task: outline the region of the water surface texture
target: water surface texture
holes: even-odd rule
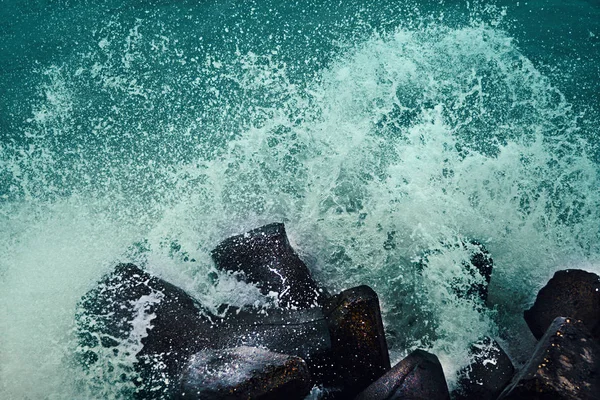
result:
[[[535,343],[521,316],[554,271],[573,266],[600,273],[600,144],[600,3],[595,0],[551,0],[490,2],[434,1],[172,1],[4,0],[0,2],[0,399],[130,398],[132,359],[107,354],[97,368],[84,370],[76,360],[75,313],[78,300],[118,262],[134,262],[187,290],[215,313],[222,302],[270,307],[275,299],[261,296],[257,289],[215,271],[209,252],[223,238],[275,221],[285,222],[290,240],[321,282],[332,291],[367,283],[379,293],[393,361],[420,347],[439,355],[451,387],[457,370],[468,363],[468,344],[487,334],[501,341],[518,366]],[[472,239],[485,243],[495,262],[487,308],[457,296],[451,285],[468,286],[475,278],[462,267],[473,249],[459,245]]]

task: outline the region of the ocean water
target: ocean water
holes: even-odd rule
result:
[[[76,362],[75,314],[78,300],[118,262],[135,262],[190,292],[215,313],[219,304],[272,306],[273,299],[261,296],[257,289],[214,270],[209,251],[224,238],[273,221],[285,222],[291,242],[322,284],[334,292],[359,284],[372,285],[380,297],[393,362],[419,347],[438,355],[453,388],[458,370],[468,363],[468,344],[485,335],[498,339],[518,366],[524,362],[535,343],[521,316],[556,269],[581,268],[600,273],[600,131],[600,4],[597,0],[479,1],[175,1],[1,0],[0,5],[0,399],[64,399],[127,398],[132,382],[121,378],[133,361],[109,359],[113,367],[85,370]],[[458,296],[451,286],[468,286],[476,279],[462,266],[473,249],[459,245],[472,239],[483,242],[495,261],[487,308]]]

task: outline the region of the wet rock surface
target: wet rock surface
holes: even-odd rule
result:
[[[381,316],[378,297],[372,289],[365,285],[346,290],[328,300],[323,310],[327,320],[331,337],[334,366],[332,370],[334,378],[343,389],[340,395],[346,398],[354,396],[390,369],[390,364],[387,345]]]
[[[547,400],[551,399],[562,400],[585,400],[600,399],[600,347],[583,323],[574,319],[563,317],[559,317],[553,321],[538,344],[530,360],[514,378],[506,389],[500,395],[499,399],[514,400]]]
[[[246,280],[256,284],[264,294],[275,292],[279,294],[279,305],[284,308],[308,308],[320,305],[324,299],[324,294],[312,277],[308,268],[297,255],[289,243],[283,223],[274,223],[250,231],[244,234],[228,238],[219,244],[212,252],[212,256],[217,268],[226,271],[240,272],[244,273]]]
[[[77,318],[79,335],[82,349],[87,349],[81,356],[87,365],[93,364],[97,357],[93,347],[114,348],[114,351],[124,351],[122,343],[126,343],[137,358],[136,368],[145,383],[139,394],[144,398],[154,398],[152,394],[142,391],[146,388],[152,388],[151,393],[159,394],[167,392],[173,379],[179,372],[181,365],[191,354],[211,344],[213,336],[212,323],[200,304],[181,289],[161,279],[151,275],[132,264],[121,264],[116,267],[114,272],[105,277],[96,288],[86,294],[80,303]]]
[[[312,388],[311,377],[305,362],[301,358],[281,354],[258,348],[245,346],[220,350],[203,350],[193,355],[183,372],[180,380],[178,393],[174,398],[181,399],[205,399],[224,400],[249,399],[272,400],[282,399],[291,400],[299,400],[304,398]]]
[[[331,344],[328,324],[320,308],[305,309],[233,310],[223,318],[211,314],[189,295],[175,286],[142,270],[133,264],[121,264],[81,300],[77,318],[81,349],[86,349],[81,353],[83,363],[90,367],[98,359],[94,349],[100,346],[120,351],[127,349],[136,360],[136,369],[140,376],[138,398],[160,398],[171,395],[175,389],[173,385],[190,356],[203,349],[219,349],[242,346],[253,346],[266,348],[272,351],[301,357],[306,360],[318,380],[324,370],[329,370],[331,354]]]
[[[372,289],[364,285],[345,290],[334,296],[327,296],[312,278],[308,269],[289,245],[283,224],[272,224],[225,240],[212,252],[219,269],[241,273],[240,277],[257,285],[265,293],[278,292],[279,308],[235,308],[223,303],[218,316],[212,314],[185,291],[131,264],[120,264],[80,301],[77,316],[77,330],[80,340],[79,354],[84,365],[92,369],[102,354],[124,355],[127,364],[133,362],[134,376],[124,376],[137,386],[134,397],[142,399],[258,399],[302,399],[317,385],[322,400],[355,399],[450,399],[444,373],[436,356],[418,349],[391,369],[378,297]],[[458,388],[451,394],[454,400],[529,399],[600,399],[600,345],[598,341],[600,300],[600,278],[595,274],[579,270],[558,271],[539,294],[533,307],[524,313],[528,324],[540,341],[531,359],[516,376],[509,357],[492,338],[486,338],[471,347],[474,362],[459,373]],[[470,252],[470,259],[462,264],[469,271],[462,281],[449,283],[457,296],[471,300],[474,308],[480,310],[485,303],[493,266],[489,252],[477,241],[458,244]],[[102,365],[111,369],[112,359]],[[570,312],[574,318],[557,315]]]
[[[466,274],[462,277],[453,279],[451,283],[451,288],[458,297],[469,299],[479,306],[483,306],[487,301],[489,286],[493,269],[493,260],[490,253],[482,243],[476,240],[462,241],[459,244],[443,244],[443,246],[449,249],[460,249],[469,253],[469,259],[462,261],[461,265]],[[430,258],[440,252],[440,250],[427,251],[416,265],[418,270],[422,270],[427,264]]]
[[[415,350],[357,396],[355,400],[402,400],[406,399],[417,400],[449,400],[450,398],[446,381],[440,362],[436,356],[422,350]]]
[[[231,316],[225,318],[219,328],[223,332],[221,342],[225,345],[220,347],[245,346],[263,347],[275,352],[299,356],[305,360],[316,382],[322,382],[324,373],[331,369],[330,362],[332,347],[328,326],[324,315],[320,307],[311,309],[287,310],[269,310],[264,313],[260,313],[249,311],[234,312]]]
[[[475,277],[477,272],[483,279],[483,282],[473,284],[463,295],[467,297],[481,299],[484,303],[487,301],[489,284],[491,280],[491,275],[493,271],[493,260],[489,252],[481,242],[473,240],[468,243],[471,248],[471,254],[470,263],[474,268],[469,269],[471,276]]]
[[[496,341],[490,338],[485,338],[471,346],[470,353],[474,361],[468,366],[459,372],[458,387],[452,394],[453,400],[494,400],[508,384],[513,376],[515,371],[514,367],[508,356]]]
[[[562,316],[567,316],[582,321],[596,339],[600,341],[600,277],[593,273],[576,269],[557,271],[551,280],[540,291],[533,306],[523,314],[529,327],[536,338],[540,339],[555,318]]]

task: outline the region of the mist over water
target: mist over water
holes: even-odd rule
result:
[[[468,344],[487,334],[499,339],[518,365],[535,343],[521,316],[554,271],[571,266],[599,273],[600,184],[596,143],[598,100],[592,88],[599,72],[585,63],[598,59],[599,23],[588,25],[579,60],[568,64],[540,45],[538,56],[523,34],[527,21],[520,9],[455,2],[410,4],[360,3],[279,4],[275,2],[208,2],[203,4],[156,2],[150,4],[133,2],[45,4],[8,3],[3,51],[14,63],[2,59],[0,119],[0,395],[1,399],[127,398],[131,359],[106,356],[105,368],[85,371],[76,361],[75,313],[78,300],[119,262],[133,262],[185,289],[215,313],[221,303],[273,307],[273,299],[260,295],[258,290],[214,269],[209,253],[221,239],[273,221],[284,221],[292,244],[322,284],[333,292],[364,283],[373,287],[380,297],[393,362],[419,346],[439,356],[451,387],[457,370],[468,362]],[[473,238],[485,244],[494,260],[488,308],[457,297],[450,284],[467,287],[475,279],[462,265],[475,249],[461,244]],[[594,3],[572,2],[581,17],[600,14]],[[37,52],[19,40],[42,43]]]

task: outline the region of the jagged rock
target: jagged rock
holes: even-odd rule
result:
[[[299,400],[304,398],[310,391],[313,386],[307,366],[301,358],[272,352],[264,349],[246,346],[220,350],[203,350],[193,355],[183,373],[179,385],[179,391],[175,397],[179,399],[197,399],[226,400],[244,399],[276,400],[284,398],[288,400]]]
[[[532,357],[519,373],[514,377],[510,384],[502,393],[498,399],[515,400],[600,400],[600,346],[592,337],[588,330],[581,321],[564,317],[558,317],[551,324],[537,346]]]
[[[507,355],[496,341],[490,338],[485,338],[471,346],[470,352],[474,362],[459,372],[458,389],[452,393],[454,400],[495,400],[514,375],[514,367],[511,361]]]
[[[279,305],[284,308],[310,308],[321,304],[324,299],[323,290],[319,288],[311,276],[310,271],[294,251],[289,243],[283,223],[274,223],[250,231],[244,234],[228,238],[219,244],[212,252],[213,259],[218,268],[226,271],[243,272],[247,280],[257,285],[263,293],[267,294],[272,291],[279,294]]]
[[[600,277],[593,273],[576,269],[557,271],[551,280],[540,291],[533,306],[528,310],[524,312],[525,319],[534,336],[539,340],[556,317],[565,316],[581,320],[596,339],[600,341]]]
[[[181,289],[140,269],[132,264],[120,264],[93,289],[82,298],[77,317],[78,331],[84,360],[88,365],[94,363],[97,357],[94,348],[101,346],[124,352],[122,344],[137,357],[136,369],[142,378],[143,384],[138,391],[142,398],[158,398],[169,391],[182,366],[190,355],[210,345],[214,336],[213,325],[209,316],[196,301]]]
[[[341,383],[342,391],[340,395],[346,398],[354,396],[386,372],[390,367],[389,355],[382,322],[377,294],[367,286],[360,286],[344,291],[329,299],[323,309],[326,316],[331,336],[333,355],[333,364],[332,372]]]
[[[407,357],[396,365],[384,375],[365,389],[364,391],[357,396],[355,400],[449,400],[450,398],[447,385],[441,364],[436,356],[422,350],[415,350]]]

